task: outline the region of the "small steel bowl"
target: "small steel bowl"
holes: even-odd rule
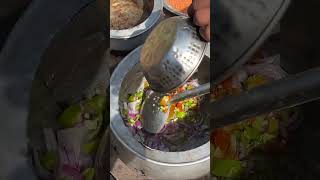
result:
[[[161,17],[163,8],[163,0],[153,0],[151,1],[147,0],[143,0],[144,4],[146,7],[146,9],[150,11],[150,15],[141,23],[131,28],[122,30],[110,30],[110,50],[125,51],[129,51],[137,47],[143,43],[152,29],[159,21]]]
[[[178,11],[172,7],[167,3],[167,0],[164,0],[164,8],[173,14],[176,15],[180,16],[184,16],[189,17],[188,14],[183,13]]]

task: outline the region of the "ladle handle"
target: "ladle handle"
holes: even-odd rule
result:
[[[185,99],[191,98],[193,97],[200,96],[210,93],[210,83],[205,83],[207,84],[201,85],[193,89],[185,91],[185,92],[175,95],[170,101],[170,103],[175,103]]]
[[[211,120],[213,129],[222,127],[231,124],[236,123],[242,120],[273,111],[277,111],[292,107],[320,99],[320,68],[316,68],[294,75],[288,77],[271,83],[242,93],[241,94],[227,97],[219,101],[208,103],[202,110],[208,115]]]

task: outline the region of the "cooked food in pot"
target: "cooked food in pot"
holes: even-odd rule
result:
[[[110,0],[110,5],[111,9],[110,16],[111,29],[116,30],[120,30],[127,29],[131,28],[135,26],[140,22],[143,17],[144,13],[144,9],[143,2],[142,0]]]
[[[295,126],[292,126],[297,123],[299,113],[297,109],[284,110],[286,111],[273,112],[248,119],[244,121],[224,127],[219,129],[215,129],[211,134],[210,142],[211,144],[211,174],[219,180],[226,179],[236,179],[240,178],[247,179],[252,176],[257,177],[266,177],[266,175],[255,174],[257,166],[256,161],[250,159],[250,158],[254,159],[253,153],[260,150],[264,153],[272,152],[276,149],[280,149],[284,147],[287,140],[287,130]],[[230,78],[226,80],[214,90],[211,98],[214,101],[228,95],[239,93],[241,91],[245,91],[267,83],[273,80],[279,79],[285,76],[284,72],[276,62],[277,56],[273,57],[275,58],[266,59],[260,62],[246,65],[237,73]]]
[[[39,147],[34,145],[33,150],[33,155],[35,167],[42,178],[40,179],[78,179],[93,180],[95,175],[94,163],[95,159],[96,151],[100,142],[101,137],[105,130],[105,124],[103,116],[105,111],[107,108],[107,98],[103,95],[97,95],[91,98],[70,106],[63,111],[61,115],[57,119],[57,127],[49,128],[44,128],[43,131],[44,144]]]
[[[126,102],[123,102],[123,108],[122,113],[125,123],[139,142],[152,149],[172,152],[189,150],[202,145],[209,141],[209,129],[203,118],[199,110],[201,103],[201,98],[197,97],[188,99],[174,104],[169,107],[167,103],[173,95],[198,86],[197,80],[195,79],[188,82],[173,92],[162,98],[160,102],[160,106],[163,111],[169,111],[169,116],[164,128],[157,134],[150,134],[142,129],[140,120],[141,117],[140,110],[146,94],[151,91],[145,78],[143,84],[137,92],[128,95]]]

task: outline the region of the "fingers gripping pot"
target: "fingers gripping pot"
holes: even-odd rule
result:
[[[145,76],[152,89],[157,92],[169,92],[177,88],[184,83],[195,73],[203,58],[206,51],[207,43],[203,41],[197,33],[197,29],[187,17],[172,17],[161,22],[151,33],[147,39],[141,51],[141,55],[140,62]]]

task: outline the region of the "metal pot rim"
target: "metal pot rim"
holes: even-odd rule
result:
[[[111,77],[110,86],[110,104],[113,104],[110,107],[110,128],[112,132],[119,142],[135,155],[144,160],[158,164],[170,166],[183,166],[195,164],[201,162],[210,160],[210,141],[196,148],[187,151],[177,152],[165,152],[146,148],[141,144],[134,138],[129,130],[125,125],[119,111],[119,96],[122,83],[128,72],[135,66],[139,64],[139,53],[142,47],[143,46],[139,46],[124,58],[119,64],[113,73]]]
[[[154,0],[154,6],[150,15],[146,20],[136,26],[133,27],[128,29],[120,30],[110,30],[110,38],[113,39],[127,39],[135,37],[145,32],[154,26],[160,18],[162,13],[163,7],[163,0]]]

